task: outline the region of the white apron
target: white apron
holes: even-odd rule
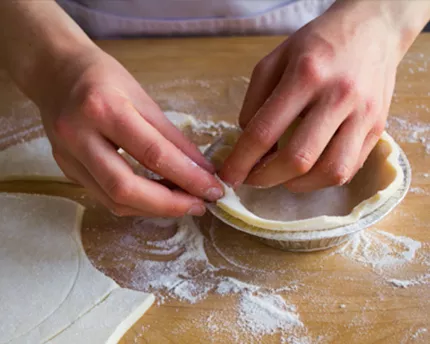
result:
[[[223,35],[278,34],[287,34],[295,31],[324,12],[335,0],[56,0],[59,4],[91,37],[98,38],[157,36]]]

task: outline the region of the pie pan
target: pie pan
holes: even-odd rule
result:
[[[352,223],[332,228],[321,228],[317,230],[302,230],[276,231],[255,226],[233,216],[218,206],[214,203],[208,203],[207,208],[214,216],[231,227],[254,236],[259,240],[268,245],[285,251],[304,252],[323,250],[340,245],[359,232],[373,225],[381,220],[393,210],[403,199],[407,193],[411,182],[411,168],[406,155],[400,147],[397,147],[399,152],[398,157],[398,162],[403,174],[400,185],[395,192],[388,197],[383,203],[371,212],[361,217],[356,221]],[[222,162],[219,157],[224,154],[219,154],[222,150],[232,146],[237,138],[237,132],[226,132],[207,149],[204,153],[206,157],[219,167]]]

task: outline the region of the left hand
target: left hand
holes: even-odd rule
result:
[[[384,129],[394,87],[397,66],[401,58],[399,36],[382,13],[363,13],[359,11],[349,11],[341,6],[335,6],[323,15],[298,31],[257,64],[240,115],[240,124],[244,131],[220,172],[220,177],[235,188],[243,182],[256,186],[268,187],[284,183],[288,189],[294,192],[306,192],[334,185],[340,185],[349,182],[362,165],[377,142]],[[294,131],[285,148],[268,155],[281,136],[298,116],[302,118],[300,124]]]

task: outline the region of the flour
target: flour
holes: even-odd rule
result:
[[[226,269],[213,265],[210,261],[205,250],[205,238],[196,225],[192,217],[187,216],[178,220],[166,219],[150,219],[136,218],[133,222],[130,229],[119,238],[118,244],[109,248],[109,252],[115,254],[116,251],[123,250],[129,254],[133,253],[150,258],[138,260],[131,269],[130,287],[137,290],[148,291],[156,295],[159,305],[170,299],[178,299],[192,304],[202,301],[212,294],[216,294],[221,296],[238,295],[239,299],[239,305],[237,310],[238,324],[243,332],[249,332],[256,341],[260,336],[290,329],[292,334],[296,328],[303,330],[304,326],[300,320],[296,307],[287,303],[285,299],[279,293],[284,294],[298,289],[286,286],[278,289],[273,289],[254,284],[241,281],[233,277],[222,276],[221,272]],[[142,244],[141,235],[159,236],[161,240],[150,240]],[[121,253],[121,261],[117,261],[118,265],[128,258]],[[212,331],[216,328],[217,324],[211,324]]]
[[[421,143],[426,150],[427,153],[430,154],[430,124],[422,122],[412,122],[402,118],[394,116],[389,116],[387,123],[387,128],[392,136],[399,142],[416,143]]]
[[[423,275],[409,280],[389,279],[388,278],[388,282],[392,284],[393,286],[401,288],[407,288],[413,286],[421,285],[426,284],[430,282],[430,274],[425,274]]]
[[[416,339],[420,337],[421,335],[426,333],[428,332],[427,328],[419,328],[411,337],[412,339]]]
[[[425,195],[427,194],[426,190],[422,189],[424,188],[418,187],[411,187],[409,190],[410,193],[421,195]]]
[[[388,268],[393,269],[412,261],[415,257],[417,252],[421,247],[421,243],[405,236],[398,236],[379,230],[374,229],[372,230],[366,230],[354,236],[347,244],[336,250],[333,254],[338,254],[378,270],[382,270]]]
[[[286,331],[290,328],[296,326],[303,326],[296,313],[295,307],[287,305],[282,297],[278,295],[263,295],[246,292],[241,294],[239,309],[239,324],[254,333],[263,334],[273,333],[278,330],[278,331],[282,330]]]

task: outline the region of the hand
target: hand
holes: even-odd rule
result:
[[[202,198],[213,201],[222,196],[222,189],[213,175],[213,167],[205,159],[194,145],[185,138],[179,130],[175,128],[156,105],[127,71],[113,58],[98,49],[94,52],[88,52],[85,58],[72,61],[68,67],[61,71],[62,76],[54,86],[50,97],[44,97],[40,106],[45,127],[53,147],[53,154],[58,164],[67,176],[89,189],[106,206],[118,215],[168,216],[177,217],[187,214],[201,215],[206,211]],[[158,183],[134,174],[131,168],[116,151],[121,147],[147,168],[173,182],[187,192],[173,191]]]
[[[350,181],[374,147],[384,129],[394,86],[397,66],[401,58],[399,36],[382,14],[375,9],[367,12],[360,8],[337,5],[293,35],[260,62],[254,70],[249,88],[240,115],[240,125],[244,130],[231,155],[227,158],[220,174],[221,178],[234,187],[244,182],[252,185],[269,187],[283,183],[293,192],[305,192],[334,185],[341,185]],[[299,115],[301,119],[284,149],[268,154],[281,136]]]

